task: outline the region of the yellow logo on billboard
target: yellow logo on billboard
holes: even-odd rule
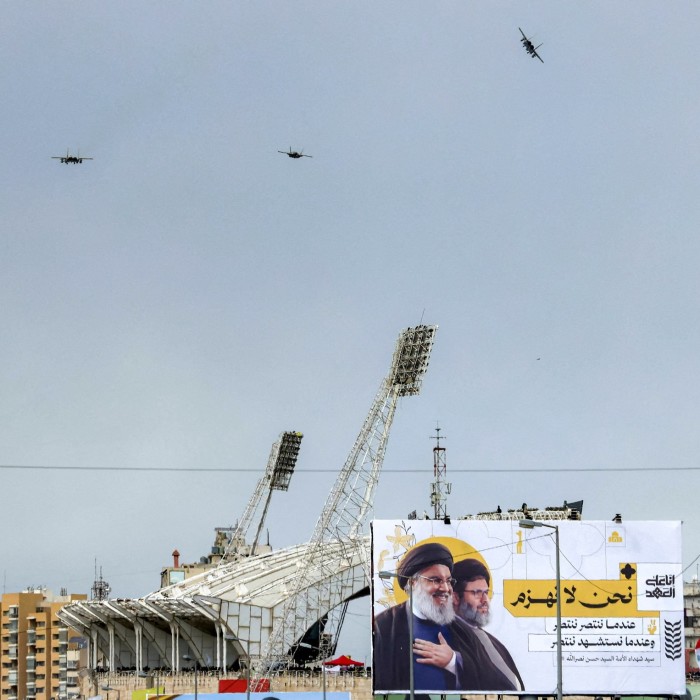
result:
[[[393,545],[393,550],[395,553],[402,549],[407,549],[415,544],[415,535],[410,534],[399,525],[396,525],[394,529],[394,536],[387,535],[386,539]]]

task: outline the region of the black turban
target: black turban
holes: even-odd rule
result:
[[[402,589],[405,589],[410,578],[424,569],[434,565],[443,565],[448,567],[451,573],[453,569],[453,558],[449,549],[445,546],[436,542],[430,542],[418,545],[409,550],[400,562],[397,570],[399,583]]]
[[[458,581],[458,589],[463,582],[467,582],[482,578],[486,580],[487,584],[490,584],[490,575],[486,566],[480,560],[473,558],[468,558],[457,562],[454,566],[453,573],[454,578]]]

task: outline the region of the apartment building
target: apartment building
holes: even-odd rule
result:
[[[31,588],[19,593],[4,593],[0,599],[0,700],[67,700],[80,694],[78,673],[80,653],[83,645],[77,634],[60,621],[57,616],[58,610],[69,602],[88,599],[86,594],[67,594],[64,590],[57,596],[45,588]]]
[[[684,582],[684,601],[686,672],[696,674],[700,673],[696,651],[700,646],[700,583],[697,576],[694,576],[690,582]]]

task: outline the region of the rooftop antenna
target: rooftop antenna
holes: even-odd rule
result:
[[[95,580],[91,588],[92,600],[102,601],[107,600],[110,592],[111,592],[111,588],[107,582],[103,579],[101,566],[99,573],[99,578],[97,571],[97,560],[95,557]]]
[[[437,520],[443,520],[447,521],[449,517],[447,513],[447,497],[451,492],[451,483],[444,481],[447,475],[446,456],[446,448],[442,447],[440,443],[440,439],[446,439],[446,436],[440,436],[441,429],[437,423],[436,428],[436,435],[430,438],[436,440],[436,445],[433,449],[434,475],[435,480],[431,483],[431,504],[434,509],[434,518]]]

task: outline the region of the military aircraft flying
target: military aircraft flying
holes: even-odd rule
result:
[[[52,159],[59,159],[61,163],[69,164],[70,163],[75,164],[79,164],[83,162],[83,160],[91,160],[94,158],[81,156],[79,154],[74,156],[69,154],[69,150],[68,148],[65,156],[53,156]]]
[[[524,47],[530,56],[534,58],[538,58],[543,64],[544,62],[537,52],[537,50],[542,44],[535,46],[533,42],[526,36],[521,28],[519,28],[522,35],[521,41]]]
[[[303,157],[307,157],[311,158],[314,156],[303,154],[303,151],[298,152],[296,151],[292,151],[291,146],[289,150],[290,151],[284,152],[286,151],[277,151],[280,153],[288,155],[291,158],[297,159]]]

